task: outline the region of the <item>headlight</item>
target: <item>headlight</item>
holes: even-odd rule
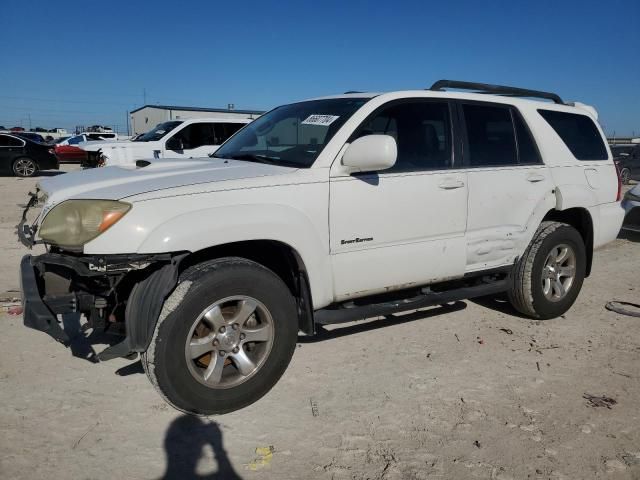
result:
[[[79,247],[100,235],[124,216],[130,210],[131,205],[123,202],[108,200],[67,200],[53,208],[45,217],[38,231],[40,238],[48,243],[71,248]]]
[[[629,201],[640,202],[640,195],[634,195],[630,190],[629,191],[628,190],[623,198]]]

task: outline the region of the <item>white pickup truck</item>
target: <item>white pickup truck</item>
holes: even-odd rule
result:
[[[46,332],[63,343],[70,340],[57,319],[58,314],[83,314],[94,331],[124,325],[124,339],[98,354],[99,359],[140,355],[149,378],[167,402],[182,411],[203,414],[226,413],[257,401],[279,380],[293,355],[298,334],[314,335],[322,325],[352,321],[506,292],[515,310],[533,318],[551,319],[570,309],[591,269],[593,250],[616,238],[624,217],[619,179],[594,108],[565,102],[552,93],[464,82],[440,81],[428,90],[381,93],[353,93],[283,105],[254,121],[223,145],[211,159],[159,160],[133,168],[108,167],[44,179],[32,196],[18,231],[24,244],[46,243],[47,254],[23,257],[21,268],[25,325]],[[37,220],[28,225],[28,208],[43,204]],[[449,92],[448,87],[486,93]]]
[[[137,160],[165,158],[191,158],[206,157],[215,152],[217,148],[240,129],[253,120],[247,119],[194,118],[186,120],[171,120],[158,125],[153,129],[145,134],[137,137],[132,141],[106,142],[94,142],[78,145],[88,153],[84,167],[102,167],[110,165],[134,165]]]

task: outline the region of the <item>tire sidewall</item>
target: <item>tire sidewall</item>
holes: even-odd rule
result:
[[[202,414],[223,413],[241,408],[254,402],[268,392],[284,372],[295,349],[298,331],[295,304],[286,286],[276,275],[263,267],[244,264],[212,271],[198,271],[196,275],[186,281],[192,282],[183,298],[176,307],[157,327],[158,331],[154,338],[154,372],[158,385],[170,402],[177,408],[186,412]],[[188,368],[185,356],[185,345],[190,329],[194,322],[208,306],[223,298],[235,295],[246,295],[259,300],[269,311],[273,319],[274,331],[273,344],[266,360],[253,376],[238,386],[225,389],[208,388],[193,378]]]
[[[532,268],[531,289],[533,301],[533,306],[540,319],[548,319],[558,317],[567,311],[574,303],[582,287],[586,271],[586,250],[581,236],[572,226],[564,225],[555,230],[544,239],[535,257]],[[544,295],[542,285],[542,274],[546,259],[551,249],[563,243],[568,245],[573,249],[576,256],[576,271],[573,283],[567,295],[562,299],[556,302],[549,301]]]
[[[628,185],[630,180],[630,171],[629,169],[625,167],[620,171],[620,175],[621,181],[624,185]]]

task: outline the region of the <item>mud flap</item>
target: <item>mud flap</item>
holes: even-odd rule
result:
[[[177,283],[179,272],[179,264],[188,254],[182,254],[172,258],[171,262],[163,266],[135,285],[128,300],[125,313],[126,337],[122,342],[107,348],[97,355],[98,359],[103,361],[126,356],[138,352],[146,351],[151,339],[164,302],[175,288]]]

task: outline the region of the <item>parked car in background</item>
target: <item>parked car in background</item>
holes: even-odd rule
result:
[[[48,245],[47,254],[22,257],[21,270],[25,325],[45,332],[62,342],[69,342],[71,331],[62,329],[56,314],[84,314],[91,329],[109,329],[119,322],[125,338],[98,354],[100,360],[142,354],[142,367],[163,398],[182,412],[218,415],[245,407],[266,394],[284,372],[296,348],[299,331],[312,336],[325,325],[379,317],[475,297],[505,293],[514,308],[529,318],[548,319],[562,316],[573,305],[591,268],[593,251],[617,238],[623,219],[619,179],[594,108],[578,103],[568,103],[551,93],[465,82],[439,81],[430,90],[347,94],[298,102],[276,108],[239,131],[209,158],[188,160],[162,159],[134,168],[114,167],[70,173],[41,181],[26,209],[39,204],[42,212],[31,226],[22,221],[17,233],[28,247],[35,241]],[[161,126],[149,135],[165,143],[193,141],[194,136],[181,136],[180,128],[213,135],[217,124],[179,122]],[[391,332],[380,361],[394,362],[402,341]],[[443,92],[443,88],[465,89],[480,93]],[[341,375],[354,374],[345,367]]]
[[[60,134],[65,135],[67,134],[67,130],[63,128],[54,128],[49,130],[50,133],[56,133]]]
[[[612,155],[620,174],[621,180],[623,184],[629,184],[630,180],[640,180],[640,144],[630,144],[628,145],[617,145],[611,146]]]
[[[622,228],[631,231],[640,232],[640,183],[626,193],[623,200],[622,205],[625,211],[625,216]]]
[[[17,135],[0,133],[0,171],[22,177],[29,177],[33,176],[41,170],[58,169],[59,163],[53,151],[52,147]]]
[[[118,139],[117,134],[113,133],[102,133],[87,132],[79,134],[68,137],[63,138],[65,139],[55,143],[58,145],[78,145],[82,143],[91,142],[96,142],[115,141]]]
[[[175,120],[164,122],[145,134],[138,137],[133,141],[107,142],[102,143],[96,142],[79,146],[88,152],[87,167],[134,164],[138,160],[158,158],[191,158],[206,157],[215,152],[220,145],[244,126],[253,120],[247,119],[196,118],[187,120]]]
[[[23,132],[26,130],[22,127],[13,127],[9,130],[12,132]]]
[[[15,132],[15,135],[32,140],[33,141],[41,143],[46,143],[45,139],[39,134],[32,132]]]
[[[50,131],[46,129],[41,127],[37,127],[31,130],[33,132],[43,133],[47,133]]]
[[[54,144],[54,151],[57,158],[60,163],[79,163],[81,164],[85,162],[87,157],[87,152],[81,148],[75,145]]]

